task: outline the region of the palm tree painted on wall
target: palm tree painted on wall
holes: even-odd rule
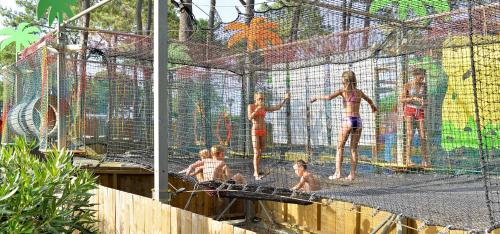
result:
[[[418,16],[426,16],[428,13],[427,8],[433,8],[436,13],[446,12],[450,10],[449,4],[447,0],[375,0],[371,3],[370,10],[369,8],[370,13],[375,13],[384,8],[392,4],[393,3],[398,4],[398,8],[397,12],[400,20],[407,20],[410,10]]]
[[[18,25],[16,29],[12,28],[5,28],[0,31],[0,35],[7,36],[0,44],[0,51],[5,49],[5,47],[12,43],[16,43],[16,53],[20,52],[24,48],[28,47],[32,43],[38,40],[39,36],[36,34],[40,32],[40,28],[33,26],[29,26],[29,24],[23,22]]]
[[[71,6],[78,6],[77,0],[39,0],[37,7],[37,18],[39,19],[44,17],[47,11],[48,13],[48,19],[49,27],[53,22],[56,17],[61,25],[63,21],[64,15],[71,17],[75,15],[71,9]]]
[[[237,30],[240,31],[231,36],[228,42],[228,48],[232,47],[237,43],[243,40],[247,40],[247,44],[246,48],[247,52],[255,51],[255,45],[262,49],[267,48],[269,42],[274,45],[282,44],[282,40],[278,34],[270,29],[278,29],[278,24],[271,22],[267,22],[264,18],[256,17],[252,19],[249,25],[241,22],[235,22],[231,23],[223,28],[227,31],[235,31]]]

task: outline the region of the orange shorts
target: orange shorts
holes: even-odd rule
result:
[[[405,106],[404,111],[404,116],[411,117],[415,118],[415,120],[422,120],[426,117],[425,116],[423,108],[417,108],[410,106]]]
[[[258,136],[266,136],[266,130],[253,130],[253,135]]]

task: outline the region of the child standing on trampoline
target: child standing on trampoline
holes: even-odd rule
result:
[[[429,165],[426,144],[426,134],[424,122],[424,108],[427,101],[426,92],[427,88],[424,80],[426,75],[426,70],[424,69],[418,68],[413,71],[414,78],[412,82],[405,84],[400,100],[404,107],[404,116],[406,123],[407,134],[406,139],[405,156],[406,166],[414,166],[410,158],[412,141],[414,132],[413,123],[414,119],[418,124],[421,152],[423,160],[422,161],[422,167],[428,167]]]
[[[289,98],[290,94],[286,94],[282,102],[275,106],[266,107],[264,104],[265,97],[263,93],[257,92],[254,97],[256,103],[248,105],[248,118],[252,123],[252,139],[254,154],[253,164],[254,168],[254,176],[256,180],[261,180],[262,177],[259,174],[259,166],[262,153],[265,146],[266,133],[266,129],[265,116],[267,112],[271,112],[276,111],[282,108],[284,104]]]
[[[371,99],[365,95],[362,91],[357,88],[355,73],[351,71],[346,71],[342,73],[343,88],[336,91],[329,95],[314,97],[311,100],[311,104],[318,100],[331,100],[339,96],[343,98],[344,109],[346,116],[341,130],[339,134],[336,159],[336,169],[334,175],[328,177],[330,180],[341,178],[341,165],[343,160],[344,146],[350,134],[351,137],[350,145],[351,157],[351,170],[347,180],[354,180],[356,170],[358,155],[357,147],[361,136],[362,128],[362,123],[359,112],[361,99],[365,99],[372,108],[372,112],[376,112],[377,108]]]

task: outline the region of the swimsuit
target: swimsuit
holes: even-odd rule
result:
[[[425,117],[424,110],[420,102],[410,102],[404,106],[404,116],[411,117],[415,118],[417,120],[423,120]],[[418,88],[420,89],[418,91],[417,88],[412,85],[412,88],[409,90],[408,95],[410,97],[416,97],[423,98],[424,96],[424,91],[425,87],[423,86]]]
[[[358,116],[347,116],[345,119],[345,123],[350,127],[354,129],[358,128],[362,128],[362,122],[360,117]],[[354,89],[351,93],[351,95],[349,95],[346,102],[353,103],[357,103],[359,102],[355,99],[357,98],[356,92]]]
[[[407,104],[404,108],[404,116],[411,117],[415,118],[415,120],[422,120],[425,118],[424,109],[420,107],[416,107],[412,105]]]
[[[253,131],[253,135],[258,136],[266,136],[266,130],[264,129],[254,129]],[[261,111],[256,112],[254,116],[256,117],[259,116],[265,117],[266,113],[266,111],[264,110],[259,110]]]
[[[345,123],[346,123],[348,127],[350,127],[354,129],[358,128],[362,128],[362,124],[361,117],[357,116],[347,116],[345,119]]]
[[[266,136],[266,130],[262,129],[254,129],[253,131],[255,136]]]

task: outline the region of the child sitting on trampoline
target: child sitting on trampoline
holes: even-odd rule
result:
[[[307,165],[305,161],[301,160],[297,160],[294,164],[293,168],[296,174],[296,175],[300,177],[300,179],[299,183],[295,185],[292,189],[293,190],[299,190],[307,192],[315,191],[320,189],[320,184],[319,182],[313,174],[308,171],[307,170]]]
[[[208,158],[201,160],[201,163],[197,162],[190,170],[188,175],[192,175],[203,174],[203,180],[200,180],[200,182],[215,180],[220,181],[225,181],[229,179],[233,180],[238,184],[245,184],[246,182],[245,178],[239,173],[231,177],[231,172],[224,160],[224,147],[220,145],[212,146],[210,154],[211,154],[212,158]]]
[[[342,79],[344,87],[329,95],[314,97],[311,100],[312,103],[318,100],[331,100],[336,97],[341,96],[343,99],[344,108],[346,116],[342,129],[339,133],[336,160],[336,169],[334,175],[328,177],[332,180],[341,178],[341,166],[343,159],[344,147],[348,137],[351,136],[350,146],[351,156],[351,170],[347,180],[354,180],[356,170],[358,155],[357,147],[361,136],[362,128],[362,124],[359,112],[361,99],[365,99],[372,108],[372,112],[376,112],[377,108],[371,99],[365,95],[362,91],[357,88],[355,73],[351,71],[345,71],[342,75]]]
[[[203,178],[202,167],[204,158],[205,159],[209,159],[210,157],[210,152],[208,149],[204,149],[199,151],[200,160],[199,160],[192,164],[187,168],[179,172],[180,173],[184,173],[188,176],[192,176],[196,175],[196,177],[198,181],[202,181],[204,180]],[[196,172],[195,169],[198,169],[199,171],[198,173],[194,173]]]

